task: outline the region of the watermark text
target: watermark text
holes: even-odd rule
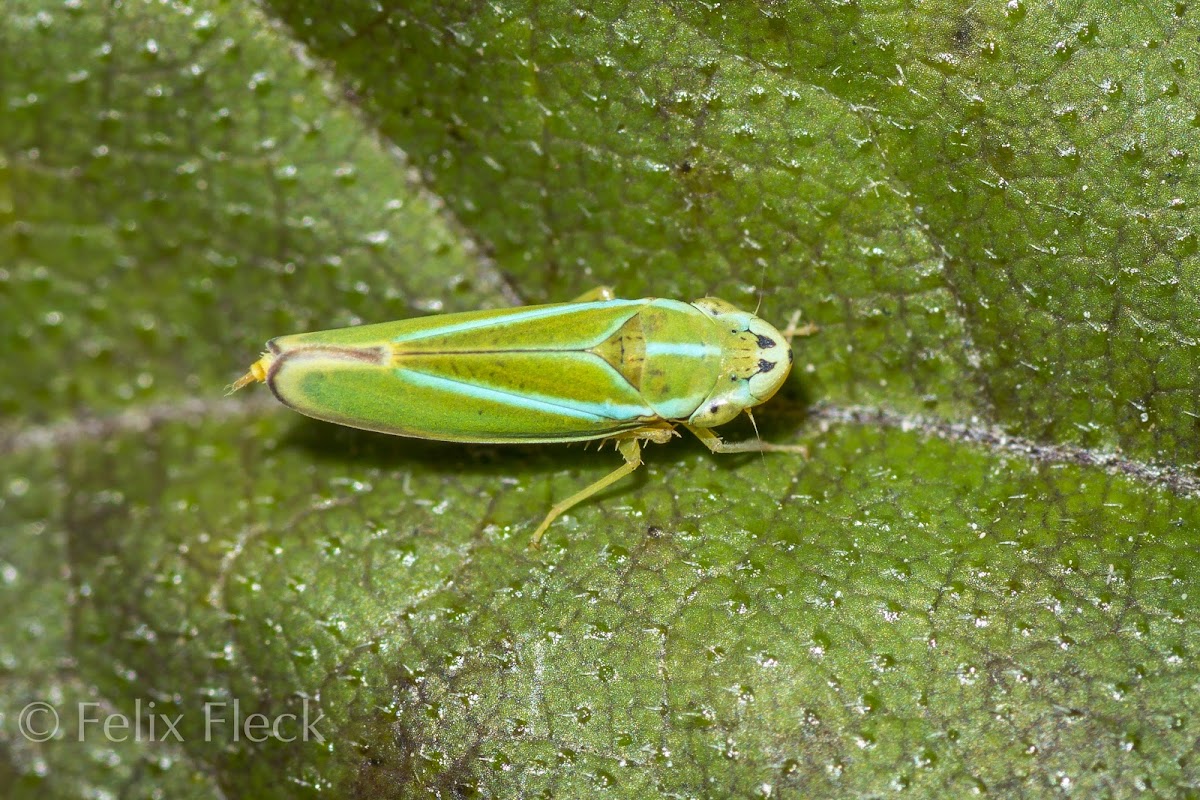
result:
[[[271,740],[283,742],[326,742],[319,726],[325,715],[305,697],[299,710],[269,715],[258,712],[245,713],[239,700],[224,702],[206,702],[194,712],[200,722],[197,726],[187,713],[174,706],[167,712],[155,701],[134,700],[132,709],[115,709],[110,704],[92,701],[56,705],[45,701],[34,701],[22,708],[15,720],[18,733],[31,742],[43,742],[53,739],[73,738],[78,741],[97,739],[112,742],[183,742],[190,738],[225,741],[259,743]]]

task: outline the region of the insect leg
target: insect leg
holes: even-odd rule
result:
[[[790,345],[794,337],[805,337],[818,333],[820,329],[815,323],[808,323],[802,326],[798,325],[800,317],[800,310],[795,310],[790,318],[786,329],[782,332]]]
[[[618,441],[617,447],[625,459],[625,463],[606,476],[553,506],[533,534],[529,547],[535,549],[539,547],[541,538],[552,522],[571,508],[631,473],[642,464],[640,453],[641,447],[639,438],[626,438]]]
[[[808,449],[803,445],[782,445],[774,444],[755,439],[739,442],[726,442],[710,429],[684,425],[704,444],[714,453],[780,452],[795,453],[808,457]]]
[[[615,296],[614,290],[608,286],[598,286],[569,301],[575,303],[614,300]]]

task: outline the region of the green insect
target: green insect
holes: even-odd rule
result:
[[[620,300],[603,286],[569,303],[450,314],[278,337],[230,390],[265,381],[279,400],[304,415],[356,428],[423,439],[470,443],[544,443],[613,440],[626,462],[609,474],[552,507],[531,536],[535,548],[551,523],[566,511],[634,471],[641,463],[641,442],[665,443],[677,434],[678,424],[690,430],[714,453],[774,452],[807,453],[803,445],[773,445],[757,440],[727,444],[711,430],[771,398],[785,382],[792,365],[791,337],[813,332],[812,325],[797,329],[795,316],[785,334],[763,320],[714,297],[689,303],[659,298]]]

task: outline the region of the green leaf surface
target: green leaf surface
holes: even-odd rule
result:
[[[1200,158],[1195,20],[1188,5],[1034,4],[530,4],[118,3],[12,1],[0,13],[0,459],[0,786],[9,797],[703,797],[1048,796],[1200,796],[1198,483],[1200,347],[1195,158]],[[797,308],[822,331],[799,344],[792,384],[757,416],[764,439],[807,443],[812,456],[715,456],[693,441],[648,448],[645,468],[554,524],[540,553],[524,546],[549,505],[608,472],[620,461],[610,449],[450,446],[361,433],[301,419],[259,391],[221,397],[271,335],[452,310],[567,298],[602,282],[626,296],[722,297],[780,323]],[[58,734],[37,742],[54,712]]]

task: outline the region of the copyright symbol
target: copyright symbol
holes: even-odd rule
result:
[[[42,701],[36,701],[28,704],[20,712],[18,718],[18,730],[28,740],[34,742],[44,742],[52,738],[58,731],[60,723],[58,712],[52,704]]]

